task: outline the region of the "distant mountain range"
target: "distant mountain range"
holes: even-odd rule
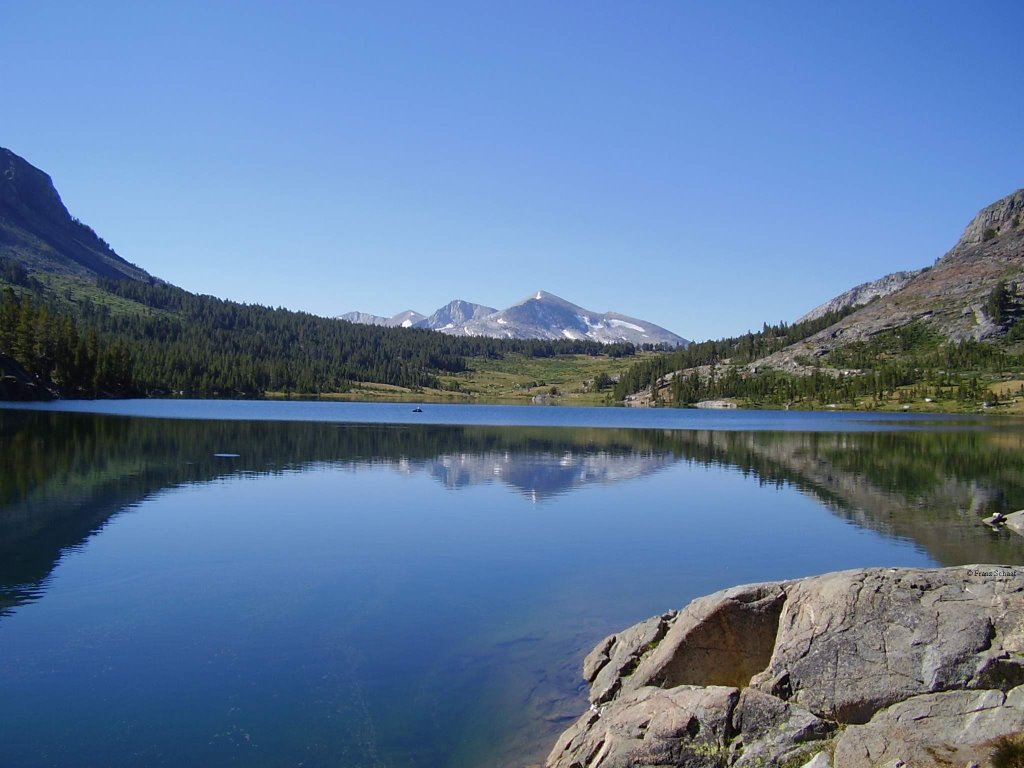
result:
[[[553,339],[590,340],[606,344],[626,342],[634,344],[666,344],[674,347],[689,345],[689,340],[650,322],[613,312],[598,313],[579,306],[548,292],[538,292],[503,310],[456,299],[428,316],[409,309],[390,318],[361,312],[349,312],[338,317],[349,322],[395,327],[413,327],[439,331],[450,335],[521,339]]]

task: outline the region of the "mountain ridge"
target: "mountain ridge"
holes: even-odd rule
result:
[[[689,340],[650,322],[612,311],[601,313],[586,309],[552,293],[539,290],[507,308],[500,310],[458,299],[453,300],[427,317],[411,323],[412,327],[423,328],[458,336],[482,336],[495,338],[592,340],[605,344],[621,343],[686,346]],[[408,315],[413,314],[411,310],[389,318],[362,312],[349,312],[337,317],[345,320],[390,326],[404,324]]]
[[[919,275],[923,269],[893,272],[878,279],[862,283],[821,304],[797,319],[795,323],[801,323],[822,317],[831,312],[837,312],[864,305],[876,299],[881,298],[902,289],[913,279]]]

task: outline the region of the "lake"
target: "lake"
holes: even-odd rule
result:
[[[923,566],[1024,562],[1024,538],[981,526],[981,516],[1024,508],[1024,425],[1018,421],[870,414],[693,411],[437,405],[342,403],[182,401],[112,401],[0,406],[0,764],[16,766],[520,766],[540,763],[559,732],[587,707],[579,666],[585,653],[605,635],[727,585],[866,566]]]

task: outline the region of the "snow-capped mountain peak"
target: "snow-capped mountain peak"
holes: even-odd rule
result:
[[[436,311],[420,323],[420,327],[450,332],[472,321],[496,313],[496,309],[459,299],[455,299]]]
[[[527,339],[571,339],[615,343],[687,345],[688,340],[652,323],[614,312],[599,313],[588,310],[549,292],[540,290],[502,311],[457,299],[426,317],[410,310],[388,318],[360,313],[348,313],[339,317],[355,322],[369,322],[380,325],[412,325],[456,335]]]

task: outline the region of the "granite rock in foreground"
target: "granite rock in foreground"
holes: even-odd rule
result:
[[[593,707],[562,735],[547,759],[548,768],[577,768],[771,766],[834,765],[838,768],[908,764],[913,766],[987,764],[995,739],[1024,731],[1024,566],[968,566],[942,569],[861,569],[802,579],[740,586],[695,600],[683,610],[655,617],[603,640],[583,662]]]

